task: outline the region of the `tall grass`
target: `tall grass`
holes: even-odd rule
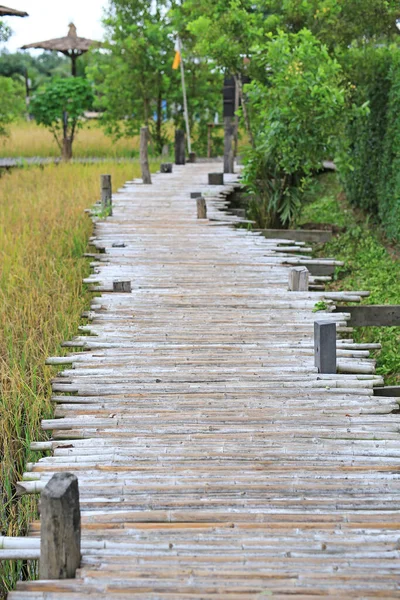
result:
[[[60,157],[60,150],[52,134],[45,128],[33,122],[20,121],[10,126],[10,136],[0,141],[0,157]],[[78,132],[73,147],[74,158],[96,157],[101,158],[129,158],[137,155],[139,148],[139,137],[121,139],[115,142],[104,133],[97,121],[90,121]]]
[[[36,513],[36,499],[31,497],[16,499],[15,486],[25,468],[25,464],[40,457],[29,450],[30,441],[43,439],[40,424],[41,419],[51,415],[50,396],[50,379],[55,373],[43,363],[47,356],[61,354],[60,343],[76,332],[80,314],[89,301],[82,282],[89,270],[88,261],[82,257],[92,227],[90,219],[82,212],[99,198],[99,175],[104,172],[112,174],[114,187],[139,174],[138,165],[112,163],[99,165],[81,165],[77,164],[21,169],[0,178],[0,379],[1,386],[0,409],[0,535],[13,536],[24,534],[31,519]],[[7,562],[0,565],[0,598],[13,586],[16,579],[21,576],[21,564]]]

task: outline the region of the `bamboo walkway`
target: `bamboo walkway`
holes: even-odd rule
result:
[[[266,239],[257,234],[228,226],[240,218],[223,214],[225,194],[236,186],[236,176],[228,176],[225,187],[206,186],[210,163],[174,167],[174,173],[154,176],[152,187],[130,182],[113,197],[113,217],[96,223],[94,243],[100,252],[93,257],[93,274],[87,281],[102,294],[94,300],[80,335],[67,344],[78,351],[67,358],[50,358],[50,364],[71,364],[53,382],[56,419],[42,423],[53,434],[50,442],[32,444],[34,449],[53,451],[29,468],[18,488],[21,493],[38,493],[55,472],[70,471],[78,476],[81,496],[83,561],[76,580],[21,582],[8,600],[165,599],[235,599],[400,598],[399,474],[400,458],[398,404],[394,398],[374,397],[373,386],[383,383],[367,354],[371,347],[353,344],[346,314],[332,313],[335,299],[360,300],[362,293],[325,294],[317,277],[310,278],[314,292],[287,292],[289,266],[310,256],[304,243]],[[319,375],[313,366],[313,322],[322,315],[312,312],[316,302],[325,299],[328,307],[323,318],[337,322],[339,375]],[[34,522],[25,543],[25,558],[38,557],[40,524]],[[210,220],[196,220],[196,201],[189,197],[193,191],[206,191]],[[133,293],[112,293],[114,280],[131,280]],[[3,541],[3,555],[12,556],[12,543]]]

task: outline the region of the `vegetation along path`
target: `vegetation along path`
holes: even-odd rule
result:
[[[371,346],[354,344],[347,324],[349,314],[332,313],[336,299],[359,301],[363,293],[324,292],[312,276],[310,292],[288,292],[289,267],[308,252],[302,243],[268,239],[228,224],[241,219],[223,214],[226,193],[236,186],[236,175],[226,176],[226,186],[207,186],[207,174],[213,166],[205,163],[174,167],[173,174],[156,174],[150,187],[133,181],[113,196],[113,216],[96,222],[94,243],[100,252],[93,257],[94,272],[88,281],[102,294],[93,300],[86,327],[69,345],[79,351],[66,358],[50,358],[52,365],[70,363],[53,382],[56,419],[42,423],[52,434],[52,441],[33,444],[34,448],[53,452],[30,467],[19,487],[21,493],[39,493],[54,473],[67,471],[78,475],[82,510],[82,561],[76,580],[21,582],[9,600],[145,598],[306,598],[399,598],[399,419],[397,399],[373,396],[373,386],[383,383],[367,354]],[[337,323],[338,375],[319,375],[314,367],[313,323],[321,314],[312,311],[318,301],[324,306],[323,319]],[[25,545],[27,558],[38,557],[40,524],[34,522]],[[195,190],[207,193],[208,219],[196,219],[196,201],[189,196]],[[132,293],[112,292],[115,279],[132,281]],[[2,550],[3,557],[14,551]]]

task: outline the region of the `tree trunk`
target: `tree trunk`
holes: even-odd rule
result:
[[[236,158],[238,153],[238,144],[239,124],[239,117],[237,113],[240,103],[239,88],[239,84],[237,76],[234,77],[235,83],[235,114],[234,137],[234,158]]]
[[[72,159],[72,141],[70,137],[66,137],[63,139],[62,154],[62,160],[64,161],[68,161]]]
[[[229,117],[224,117],[224,173],[234,173],[234,117],[227,116]]]

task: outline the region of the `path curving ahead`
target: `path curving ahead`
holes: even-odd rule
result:
[[[21,493],[38,493],[55,472],[70,471],[79,477],[83,528],[83,558],[76,580],[20,583],[8,600],[142,599],[224,599],[400,598],[399,525],[400,419],[396,399],[373,397],[373,386],[380,383],[365,349],[342,337],[350,337],[345,314],[332,313],[332,296],[323,292],[287,292],[289,264],[303,249],[294,243],[270,240],[216,221],[196,220],[196,204],[189,192],[207,191],[209,217],[237,221],[222,214],[223,195],[235,185],[235,175],[224,188],[207,186],[207,174],[215,165],[199,164],[174,167],[174,174],[155,175],[152,187],[131,183],[114,195],[114,216],[96,224],[94,244],[103,251],[93,259],[94,272],[88,281],[102,293],[93,302],[88,322],[71,345],[78,348],[68,361],[73,363],[54,380],[57,419],[42,423],[52,434],[52,441],[32,446],[52,453],[31,467],[20,486]],[[322,314],[311,312],[316,302],[325,298],[329,308],[323,318],[337,322],[342,339],[338,340],[339,375],[318,375],[313,365],[313,321]],[[132,281],[132,293],[111,293],[115,279]],[[31,548],[38,548],[39,523],[32,524]],[[66,359],[51,359],[61,365]]]

